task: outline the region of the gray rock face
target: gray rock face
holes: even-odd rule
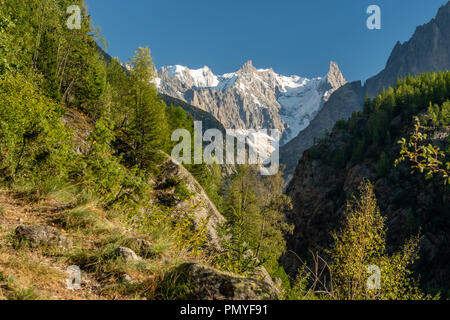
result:
[[[287,142],[305,128],[314,117],[333,92],[346,83],[336,63],[331,62],[329,73],[323,78],[308,79],[296,76],[287,77],[277,74],[271,69],[256,69],[250,60],[236,72],[218,76],[214,75],[208,67],[196,70],[191,70],[186,67],[179,66],[163,67],[159,72],[157,81],[158,89],[161,93],[181,99],[211,114],[227,128],[236,129],[278,129],[284,133],[282,143]]]
[[[276,288],[263,281],[253,279],[243,278],[231,273],[224,272],[195,263],[185,263],[179,267],[174,271],[174,275],[178,275],[177,280],[187,283],[190,289],[187,295],[186,299],[203,300],[269,300],[278,299],[278,293]]]
[[[280,162],[286,165],[285,176],[291,178],[299,159],[304,151],[314,145],[314,141],[323,137],[326,131],[330,132],[337,121],[343,119],[348,119],[354,111],[362,110],[366,93],[372,98],[381,93],[383,88],[387,88],[394,85],[397,77],[405,77],[409,74],[414,75],[420,73],[450,69],[450,12],[450,2],[440,8],[436,17],[427,24],[418,27],[410,40],[403,44],[397,43],[391,54],[384,70],[377,75],[367,80],[362,88],[360,82],[354,82],[341,87],[335,91],[309,126],[288,143],[280,148]]]
[[[338,89],[345,85],[347,82],[344,78],[337,64],[333,61],[331,61],[330,64],[330,68],[328,73],[326,77],[326,81],[324,82],[325,88],[325,90],[329,92],[328,93],[324,98],[325,101],[328,101],[329,97]]]
[[[166,185],[169,180],[173,180],[182,181],[193,196],[188,202],[184,201],[178,201],[175,206],[174,214],[181,214],[189,209],[192,204],[195,209],[193,210],[194,216],[194,226],[200,226],[205,221],[207,221],[206,228],[209,244],[214,249],[220,249],[220,244],[219,237],[217,233],[218,226],[226,220],[209,198],[204,190],[201,186],[191,174],[191,173],[169,156],[167,156],[167,159],[161,166],[162,175],[158,179],[157,184],[157,188],[162,185]]]
[[[425,72],[444,70],[450,69],[450,2],[440,8],[435,18],[428,23],[424,25],[417,27],[414,34],[411,39],[403,44],[397,42],[383,71],[368,80],[365,85],[366,91],[370,97],[374,97],[382,91],[382,89],[394,85],[395,81],[398,77],[405,77],[409,74],[413,75]]]
[[[41,226],[21,225],[16,228],[15,232],[15,236],[19,241],[23,241],[27,242],[30,246],[35,248],[41,246],[49,246],[66,247],[70,247],[72,244],[71,240],[64,234],[55,228],[48,226]]]
[[[134,251],[127,247],[121,247],[123,246],[116,248],[114,252],[117,257],[120,257],[127,261],[135,261],[139,260],[139,258]]]
[[[222,124],[222,123],[217,120],[214,116],[207,112],[191,105],[179,99],[169,96],[165,94],[159,94],[162,99],[166,104],[168,106],[172,105],[179,106],[188,114],[191,115],[194,120],[202,122],[202,127],[203,133],[209,129],[217,129],[221,131],[225,136],[225,129]]]

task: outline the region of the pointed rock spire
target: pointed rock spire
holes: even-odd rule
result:
[[[336,88],[336,89],[346,84],[347,82],[343,76],[336,62],[332,61],[331,60],[329,71],[326,77],[328,82],[332,87],[332,88]]]
[[[257,69],[253,66],[252,60],[248,60],[240,69],[241,72],[251,72]]]

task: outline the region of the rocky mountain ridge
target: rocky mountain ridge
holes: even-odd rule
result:
[[[281,144],[286,143],[307,127],[334,91],[343,86],[346,82],[336,63],[331,61],[328,74],[322,78],[309,79],[294,75],[289,77],[277,74],[273,69],[257,69],[253,66],[252,61],[247,61],[238,71],[218,76],[207,67],[195,70],[182,66],[174,66],[162,67],[158,72],[157,84],[159,92],[179,99],[208,112],[218,119],[226,128],[235,129],[277,129],[283,133]]]
[[[326,131],[330,132],[337,121],[341,119],[348,119],[354,111],[362,110],[365,94],[373,98],[385,88],[393,86],[397,78],[405,77],[409,74],[414,75],[424,72],[450,69],[450,36],[450,2],[449,2],[440,8],[435,18],[428,23],[418,27],[410,40],[402,44],[398,42],[394,48],[388,60],[385,68],[378,74],[366,81],[364,85],[359,81],[348,84],[336,90],[307,128],[299,133],[296,137],[280,148],[280,162],[286,165],[285,175],[290,179],[303,152],[314,145],[315,141],[323,137]]]

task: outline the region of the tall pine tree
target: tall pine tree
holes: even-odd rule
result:
[[[157,93],[156,87],[153,82],[154,76],[154,68],[148,47],[143,48],[141,47],[137,49],[136,54],[131,60],[131,69],[130,73],[131,85],[131,98],[132,96],[131,108],[132,118],[129,133],[132,140],[132,155],[135,160],[137,165],[142,169],[151,168],[161,157],[158,151],[163,150],[165,151],[168,145],[169,130],[165,111],[166,107],[164,103],[159,97]]]

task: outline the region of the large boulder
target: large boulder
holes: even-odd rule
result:
[[[225,219],[212,202],[202,187],[192,175],[189,171],[168,155],[166,160],[161,166],[162,173],[159,177],[157,183],[157,188],[164,188],[160,186],[170,185],[170,181],[181,181],[186,187],[192,195],[191,199],[188,201],[177,201],[174,206],[176,210],[174,212],[182,213],[193,209],[194,214],[193,219],[194,226],[200,226],[205,221],[207,221],[206,229],[208,238],[209,245],[213,248],[220,249],[220,243],[217,231],[219,225],[226,221]]]
[[[117,247],[114,251],[115,255],[118,257],[122,258],[126,261],[136,261],[140,259],[135,252],[131,249],[130,248],[121,246],[122,247]]]
[[[209,246],[214,250],[221,251],[220,239],[217,231],[220,224],[224,223],[225,219],[212,202],[202,187],[187,169],[186,169],[170,156],[166,155],[167,159],[161,166],[162,173],[159,177],[156,183],[156,188],[163,189],[165,188],[160,186],[170,185],[172,180],[182,181],[186,187],[193,195],[189,201],[179,201],[176,203],[174,213],[179,214],[193,209],[194,215],[193,220],[195,226],[200,226],[205,221],[207,221],[206,228]],[[278,290],[274,284],[272,278],[264,267],[260,265],[250,277],[265,283],[272,288],[278,293]]]
[[[168,277],[176,279],[177,285],[186,285],[188,291],[184,298],[196,300],[274,300],[279,298],[278,290],[273,286],[264,281],[255,279],[244,278],[238,275],[217,270],[198,263],[185,263],[174,270]]]
[[[49,226],[29,225],[21,225],[16,228],[15,232],[15,236],[18,241],[28,243],[32,247],[46,246],[69,247],[72,245],[71,240],[63,233],[57,229],[53,227]]]

